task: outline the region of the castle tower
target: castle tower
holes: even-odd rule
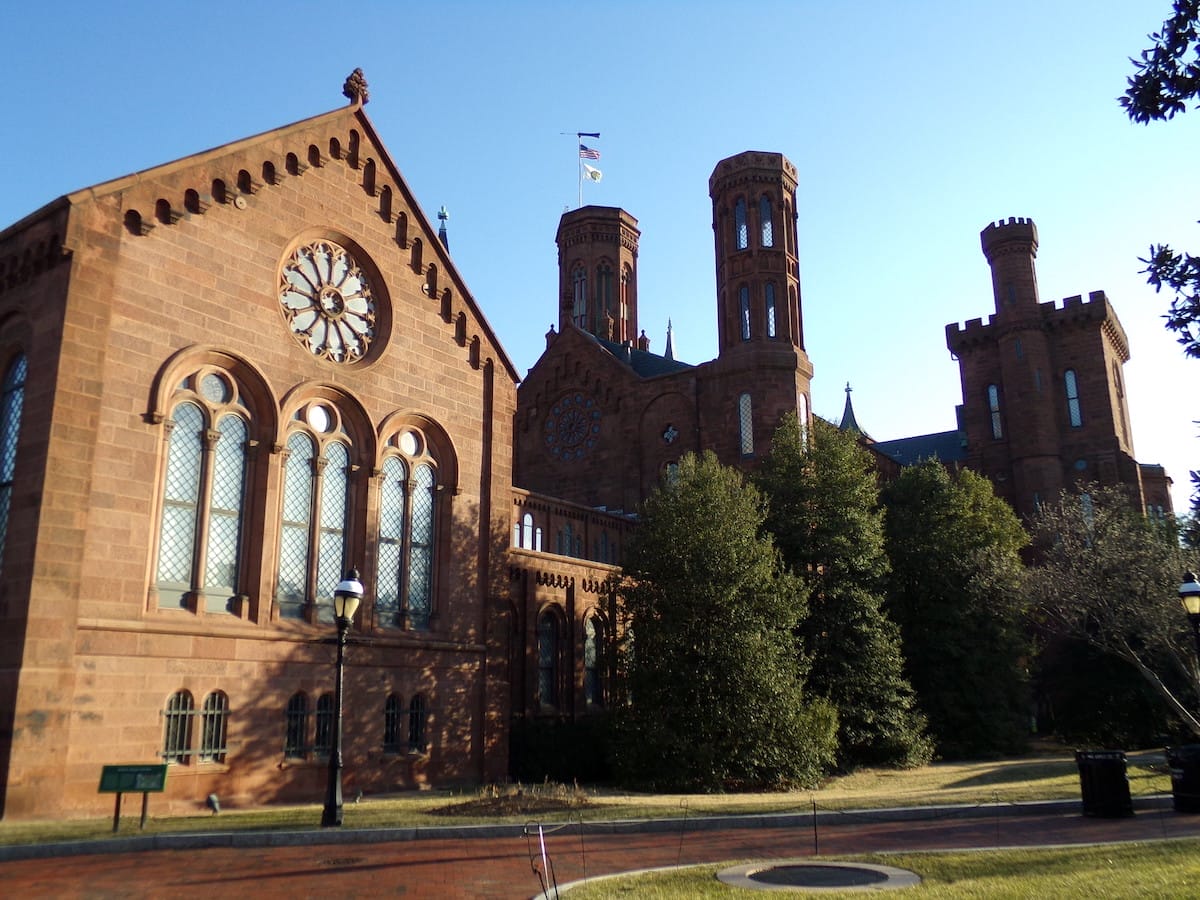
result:
[[[748,151],[718,162],[709,180],[715,247],[719,353],[705,388],[706,399],[702,413],[702,432],[722,462],[753,468],[766,453],[782,416],[790,412],[798,414],[805,425],[810,417],[809,389],[813,370],[804,348],[800,293],[795,204],[796,168],[780,153]]]
[[[785,342],[804,350],[798,267],[795,198],[797,183],[796,168],[782,154],[750,151],[726,159],[717,164],[708,184],[712,201],[716,260],[719,345],[722,354],[765,342]]]
[[[1123,385],[1123,364],[1130,357],[1125,333],[1103,291],[1092,292],[1086,302],[1079,296],[1066,298],[1061,306],[1040,302],[1034,261],[1038,250],[1038,230],[1031,219],[1013,218],[988,225],[981,233],[981,247],[991,269],[995,311],[986,323],[979,319],[947,326],[947,346],[959,361],[963,392],[963,427],[967,435],[967,465],[986,475],[1020,514],[1032,514],[1041,502],[1052,500],[1062,489],[1091,482],[1128,484],[1142,494],[1140,468],[1134,459]]]
[[[598,337],[620,343],[635,340],[637,336],[637,262],[640,233],[635,218],[620,208],[588,206],[565,213],[561,218],[556,238],[559,251],[560,286],[559,331],[563,331],[569,323]]]

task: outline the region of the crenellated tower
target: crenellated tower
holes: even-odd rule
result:
[[[981,247],[991,269],[995,311],[986,323],[979,319],[947,326],[947,346],[959,361],[963,393],[962,423],[967,437],[967,465],[986,475],[1021,514],[1028,514],[1066,488],[1090,482],[1129,484],[1143,495],[1141,470],[1135,461],[1124,391],[1123,365],[1129,358],[1128,340],[1104,292],[1093,291],[1085,302],[1080,296],[1066,298],[1061,305],[1040,302],[1035,266],[1039,234],[1032,219],[1012,218],[989,224],[981,233]]]
[[[637,263],[640,232],[633,216],[619,208],[587,206],[565,213],[561,218],[556,237],[559,253],[560,286],[559,315],[559,331],[564,331],[569,323],[598,337],[619,343],[637,339]]]

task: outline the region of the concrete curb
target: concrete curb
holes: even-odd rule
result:
[[[213,832],[147,835],[38,844],[0,846],[0,862],[84,855],[117,854],[169,849],[241,848],[338,845],[435,840],[474,840],[523,837],[526,825],[480,825],[286,831]],[[816,824],[829,824],[854,819],[873,822],[897,822],[921,820],[991,818],[1025,815],[1082,815],[1082,800],[1054,800],[1029,802],[907,807],[867,810],[816,810]],[[732,829],[797,827],[812,827],[814,813],[788,813],[639,820],[635,819],[557,823],[546,825],[546,831],[559,834],[678,833]],[[1169,794],[1134,798],[1134,812],[1171,809],[1173,801]]]

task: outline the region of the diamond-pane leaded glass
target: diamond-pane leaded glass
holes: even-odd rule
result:
[[[302,618],[306,599],[309,564],[309,541],[312,510],[313,462],[314,450],[312,440],[298,431],[288,439],[288,456],[284,472],[283,518],[281,525],[281,542],[276,600],[281,617]]]
[[[220,437],[214,450],[213,477],[209,516],[208,548],[205,572],[206,609],[216,612],[227,611],[229,598],[238,593],[238,567],[242,511],[247,430],[244,422],[238,417],[226,415],[219,422]]]
[[[195,558],[196,521],[198,508],[204,418],[199,408],[190,402],[175,407],[169,443],[159,546],[157,578],[160,606],[186,606],[186,593],[191,590]]]
[[[435,479],[432,468],[426,464],[416,469],[412,505],[411,540],[408,586],[408,618],[413,628],[428,628],[431,609]]]
[[[769,248],[773,246],[773,227],[771,205],[770,200],[766,195],[760,199],[759,206],[760,230],[760,245],[765,248]]]
[[[335,442],[325,449],[326,466],[324,470],[321,503],[316,592],[319,622],[333,623],[333,593],[345,570],[344,559],[344,531],[348,508],[349,455],[346,446]]]
[[[776,317],[776,297],[775,284],[769,281],[765,287],[765,297],[767,336],[769,338],[775,338],[777,334]]]
[[[376,604],[379,623],[383,625],[399,624],[402,555],[404,530],[404,498],[406,467],[402,460],[396,457],[388,457],[383,464],[378,554],[379,558],[378,569],[379,573]]]
[[[740,442],[741,453],[746,456],[754,454],[754,443],[752,409],[752,402],[750,393],[745,393],[739,396],[739,418]]]
[[[739,198],[735,204],[734,218],[735,220],[735,247],[739,250],[748,248],[748,236],[747,213],[746,203],[743,198]]]
[[[4,379],[0,404],[0,562],[3,557],[15,470],[17,447],[23,407],[23,396],[27,370],[26,358],[23,354],[17,356],[10,365]]]

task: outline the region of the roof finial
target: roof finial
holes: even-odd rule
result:
[[[443,204],[436,215],[440,222],[438,236],[440,241],[445,249],[449,251],[448,235],[446,223],[450,216],[445,206]]]
[[[664,359],[673,360],[673,333],[671,319],[668,319],[666,342],[664,353]]]
[[[849,382],[847,382],[845,390],[846,396],[846,401],[842,417],[839,424],[839,430],[844,431],[849,431],[861,434],[865,434],[857,422],[854,412],[850,395],[852,390]]]
[[[357,68],[347,77],[343,87],[343,94],[350,99],[352,105],[362,106],[368,102],[368,87],[361,68]]]

